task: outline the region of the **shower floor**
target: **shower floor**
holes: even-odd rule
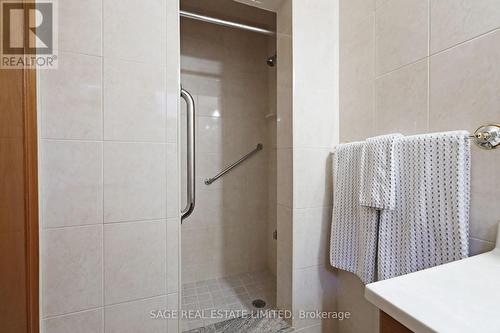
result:
[[[227,314],[234,315],[242,311],[268,310],[275,307],[275,297],[276,293],[275,278],[267,271],[247,273],[215,279],[183,284],[182,310],[192,313],[200,313],[201,310],[208,315],[212,310],[221,311],[234,311]],[[227,321],[235,317],[211,318],[196,318],[197,316],[193,316],[194,318],[182,318],[182,330],[187,331],[203,327],[208,327],[216,323]],[[260,299],[266,301],[266,307],[257,310],[252,304],[255,299]]]
[[[239,318],[230,320],[195,329],[183,332],[186,333],[289,333],[293,331],[284,320],[278,317],[279,318]]]

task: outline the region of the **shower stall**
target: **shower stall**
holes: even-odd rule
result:
[[[248,310],[274,307],[276,302],[276,189],[277,185],[276,168],[276,61],[275,13],[229,1],[210,2],[190,0],[181,2],[181,80],[183,101],[181,115],[181,192],[183,212],[181,237],[182,245],[182,290],[181,309],[186,310]],[[181,330],[193,329],[226,319],[210,319],[184,318]]]
[[[335,123],[336,97],[336,3],[328,0],[317,0],[314,7],[301,0],[150,0],[146,1],[92,0],[91,5],[79,7],[80,2],[59,1],[60,45],[57,70],[37,71],[39,212],[40,318],[43,333],[57,333],[74,326],[85,332],[180,332],[228,318],[179,318],[177,310],[231,310],[275,308],[288,311],[333,309],[336,284],[326,260],[327,231],[331,215],[328,161]],[[326,327],[320,319],[296,318],[287,322],[296,329]],[[307,36],[323,37],[320,43]],[[311,66],[311,58],[322,66]]]

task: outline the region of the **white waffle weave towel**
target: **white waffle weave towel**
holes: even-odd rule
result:
[[[375,282],[376,277],[377,236],[378,232],[377,221],[378,211],[373,208],[361,206],[359,201],[360,171],[361,156],[364,143],[358,141],[357,143],[341,144],[336,147],[333,156],[333,173],[334,201],[330,249],[330,261],[332,266],[354,273],[365,283]]]
[[[361,169],[360,194],[359,198],[361,205],[381,209],[394,209],[395,205],[395,175],[394,160],[393,156],[395,143],[404,136],[400,134],[392,134],[367,139],[362,150]]]
[[[378,253],[378,279],[382,280],[417,271],[467,257],[468,251],[470,190],[470,145],[467,131],[458,131],[405,137],[395,142],[394,153],[396,174],[395,199],[395,210],[380,210]]]

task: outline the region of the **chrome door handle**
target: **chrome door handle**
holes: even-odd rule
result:
[[[193,213],[195,206],[195,174],[195,104],[192,95],[187,91],[181,87],[181,96],[185,101],[187,105],[187,201],[186,206],[181,213],[181,223]]]

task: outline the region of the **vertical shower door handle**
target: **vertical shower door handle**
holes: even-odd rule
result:
[[[195,163],[195,105],[194,100],[190,93],[181,87],[181,96],[185,101],[187,105],[187,183],[187,199],[186,206],[181,213],[181,223],[193,213],[195,206]]]

